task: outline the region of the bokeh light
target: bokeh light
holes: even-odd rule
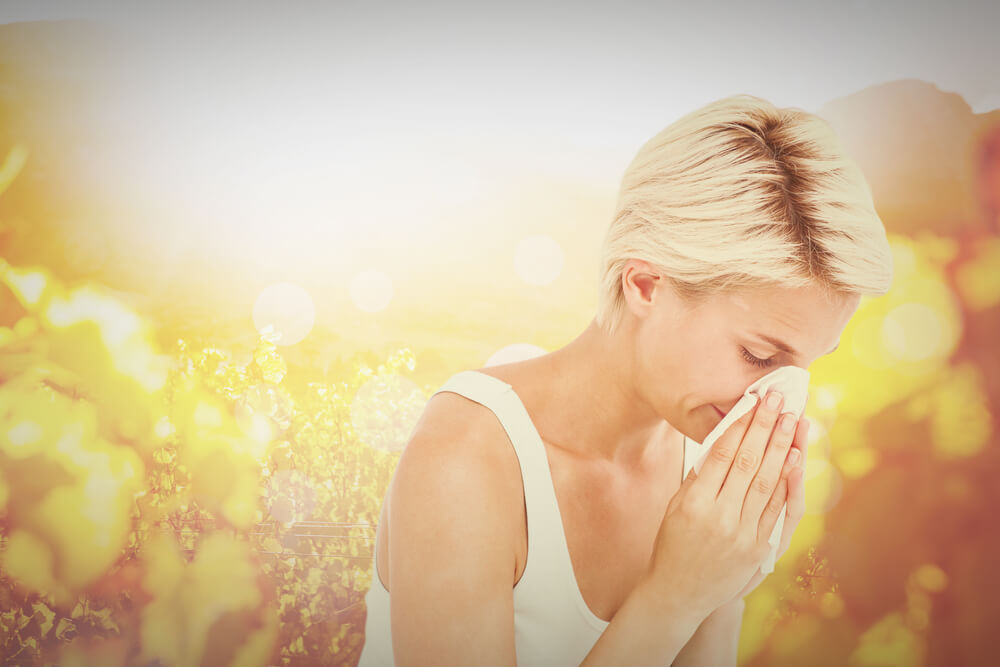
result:
[[[836,406],[843,392],[843,387],[834,385],[822,385],[814,388],[810,390],[810,396],[814,407],[826,414],[835,412]]]
[[[929,236],[918,240],[890,234],[896,272],[893,287],[888,294],[875,298],[863,297],[855,315],[846,325],[841,338],[851,359],[845,359],[842,352],[817,360],[812,368],[814,377],[822,378],[823,386],[846,387],[837,397],[836,420],[872,419],[892,404],[905,400],[923,382],[934,382],[934,377],[947,369],[947,363],[962,336],[963,318],[956,296],[949,288],[943,267],[955,255],[954,245]],[[859,369],[877,376],[879,381],[862,383],[857,382]]]
[[[975,250],[975,255],[961,264],[957,269],[955,275],[956,286],[962,297],[972,310],[981,311],[996,306],[1000,301],[1000,238],[991,237],[984,240]]]
[[[806,514],[821,515],[830,512],[839,501],[843,492],[843,480],[837,468],[827,461],[810,457],[805,469],[806,491]]]
[[[809,429],[806,440],[809,458],[828,458],[830,454],[830,444],[828,423],[822,419],[812,415],[807,414],[806,418],[809,424]]]
[[[530,284],[542,286],[550,284],[561,274],[564,263],[564,254],[560,244],[550,237],[542,235],[532,235],[521,240],[518,244],[515,252],[514,261],[515,271],[521,279]]]
[[[928,408],[932,439],[935,451],[944,459],[965,458],[977,455],[986,447],[993,432],[993,418],[987,405],[982,374],[979,369],[969,364],[963,364],[954,368],[945,376],[932,393]]]
[[[837,452],[836,465],[843,475],[849,479],[859,479],[869,474],[878,463],[878,452],[871,447],[858,446]]]
[[[897,306],[883,318],[883,341],[885,349],[898,359],[908,361],[921,361],[935,357],[944,357],[955,343],[954,335],[950,339],[946,336],[944,324],[940,315],[927,304],[911,302]]]
[[[253,309],[253,320],[258,333],[273,332],[275,344],[284,346],[293,345],[303,340],[311,331],[315,323],[316,313],[312,298],[302,287],[289,282],[280,282],[264,288],[257,297]]]
[[[293,401],[281,387],[272,383],[259,383],[249,387],[236,401],[235,410],[236,420],[244,433],[253,438],[269,440],[276,437],[289,427],[294,411]]]
[[[376,270],[366,270],[356,275],[350,283],[350,297],[355,306],[365,312],[374,313],[384,310],[392,300],[393,294],[393,287],[391,279],[384,273]]]

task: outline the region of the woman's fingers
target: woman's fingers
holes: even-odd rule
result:
[[[803,416],[796,433],[795,445],[801,450],[800,462],[803,469],[807,460],[808,438],[811,422]]]
[[[697,481],[692,487],[691,494],[698,496],[702,496],[710,502],[714,502],[718,495],[733,463],[734,459],[746,432],[760,406],[759,402],[742,416],[731,424],[712,445],[697,475]]]
[[[803,416],[798,421],[794,438],[788,450],[781,472],[781,476],[787,476],[795,466],[804,467],[806,459],[807,451],[806,437],[809,429],[809,422],[807,418]]]
[[[741,521],[746,521],[749,526],[757,526],[764,507],[774,493],[781,478],[787,474],[788,464],[794,462],[790,460],[791,449],[798,421],[794,413],[784,413],[780,417],[764,452],[764,459],[754,478],[748,491],[745,496],[741,510]]]
[[[785,519],[792,519],[797,523],[805,515],[805,467],[807,462],[808,448],[807,441],[810,423],[807,419],[803,417],[796,432],[795,447],[801,451],[797,465],[799,483],[790,488],[788,507],[789,516]]]
[[[798,423],[793,449],[803,452],[795,464],[789,462],[782,474],[788,481],[788,491],[786,515],[778,551],[779,558],[788,550],[795,531],[805,513],[805,477],[804,472],[806,443],[809,427],[809,422],[804,416]]]
[[[774,428],[784,399],[776,392],[769,392],[763,402],[758,406],[755,416],[744,437],[719,495],[719,501],[735,509],[738,521],[743,514],[745,503],[749,502],[751,508],[757,512],[753,523],[759,522],[760,512],[773,492],[778,481],[781,465],[793,435]],[[758,477],[758,473],[766,458],[771,461],[767,468],[766,477]],[[777,456],[772,452],[768,456],[768,450],[776,446],[782,450]]]
[[[789,482],[788,478],[782,477],[778,482],[775,490],[764,508],[759,520],[757,534],[759,543],[766,543],[770,537],[779,518],[784,509],[788,494]],[[782,530],[788,530],[787,527]]]

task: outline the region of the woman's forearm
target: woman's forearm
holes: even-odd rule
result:
[[[742,599],[719,608],[705,619],[691,638],[683,647],[673,662],[671,667],[718,667],[731,665],[735,667],[737,663],[739,639],[745,603]]]
[[[628,665],[638,667],[662,667],[671,663],[698,628],[702,618],[692,616],[689,611],[672,605],[643,581],[630,594],[581,664],[581,667],[596,667]]]

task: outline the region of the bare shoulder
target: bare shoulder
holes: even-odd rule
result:
[[[430,398],[401,456],[419,457],[429,460],[447,459],[449,469],[454,466],[457,471],[473,475],[499,492],[516,507],[522,506],[514,501],[523,496],[521,476],[518,460],[505,428],[491,409],[460,394],[443,390]],[[484,370],[480,373],[488,374],[503,380],[503,373]]]
[[[403,539],[403,533],[421,526],[426,531],[446,521],[452,538],[469,544],[488,540],[494,548],[507,552],[509,571],[508,585],[512,584],[516,557],[516,548],[524,520],[520,471],[517,459],[503,426],[489,408],[454,392],[438,392],[430,398],[400,457],[389,491],[388,503],[383,506],[382,521],[387,529],[389,571],[387,579],[394,578],[397,568],[390,554],[395,551],[393,541]],[[489,531],[489,535],[475,535],[480,531]]]
[[[469,475],[485,484],[505,503],[505,508],[514,508],[503,515],[510,525],[502,524],[504,528],[511,528],[515,537],[521,534],[524,522],[523,488],[519,463],[508,434],[495,413],[489,408],[460,394],[449,391],[440,391],[430,398],[408,442],[401,458],[420,459],[427,463],[443,464],[458,473]],[[487,369],[475,369],[480,373],[490,375],[504,382],[516,381],[519,363]]]
[[[510,666],[515,665],[513,578],[516,564],[515,539],[516,510],[510,472],[518,469],[513,451],[505,452],[501,440],[502,426],[488,408],[448,391],[433,395],[400,458],[390,489],[388,551],[393,649],[396,656],[407,656],[410,664],[484,664]]]
[[[440,435],[460,436],[463,441],[472,438],[484,441],[495,440],[503,434],[503,429],[496,417],[490,409],[462,395],[449,391],[442,391],[435,394],[429,399],[410,440],[424,441],[429,439],[438,440]]]
[[[454,392],[438,392],[430,398],[405,448],[402,457],[411,452],[427,455],[447,456],[474,465],[478,462],[483,463],[498,464],[505,460],[516,462],[506,431],[493,412],[485,406]]]

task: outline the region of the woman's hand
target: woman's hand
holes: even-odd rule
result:
[[[799,451],[796,462],[791,461],[791,452],[778,486],[774,494],[775,501],[780,503],[783,497],[788,504],[776,559],[780,559],[789,548],[794,532],[805,513],[805,488],[804,467],[807,460],[809,421],[804,417],[799,420],[792,448]],[[731,602],[735,603],[742,600],[760,584],[768,576],[759,569],[747,585]]]
[[[713,445],[698,474],[692,469],[669,504],[654,543],[647,579],[653,594],[669,608],[680,608],[702,618],[733,599],[746,589],[770,550],[768,539],[779,517],[784,498],[776,499],[781,472],[794,439],[797,421],[794,414],[786,414],[788,429],[777,426],[782,401],[779,395],[776,407],[759,402],[753,409],[732,424]]]

